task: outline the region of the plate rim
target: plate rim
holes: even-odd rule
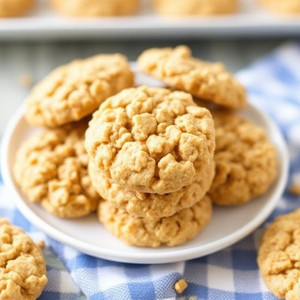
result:
[[[148,253],[139,252],[127,253],[123,251],[113,250],[106,250],[79,240],[53,227],[32,211],[26,204],[19,193],[11,172],[8,158],[10,147],[11,139],[18,125],[24,116],[25,110],[25,104],[21,105],[12,117],[6,128],[1,145],[1,171],[5,187],[11,192],[13,200],[20,212],[35,226],[53,239],[78,250],[89,255],[100,258],[118,262],[142,264],[149,263],[154,264],[169,263],[192,259],[211,254],[232,245],[247,236],[262,224],[273,211],[284,191],[288,179],[289,161],[289,156],[287,146],[279,129],[270,118],[256,107],[253,103],[249,103],[248,107],[253,110],[262,118],[271,131],[275,132],[278,139],[279,139],[276,148],[279,158],[286,157],[281,162],[281,169],[280,179],[271,199],[259,213],[256,217],[237,230],[224,237],[209,243],[207,245],[195,246],[185,249],[176,250],[176,247],[170,247],[169,250],[163,253],[155,253],[155,249]]]

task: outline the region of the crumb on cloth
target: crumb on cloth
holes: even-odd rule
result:
[[[183,293],[184,291],[188,286],[187,282],[183,279],[181,279],[176,282],[174,287],[176,292],[179,294]]]
[[[41,240],[37,242],[36,241],[36,245],[41,249],[44,249],[45,245],[45,241]]]
[[[289,187],[289,193],[294,195],[299,196],[300,194],[300,172],[295,172],[292,174],[291,183]]]
[[[294,195],[299,195],[300,197],[300,183],[295,183],[291,184],[289,188],[289,192]]]

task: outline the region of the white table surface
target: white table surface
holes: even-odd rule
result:
[[[181,43],[174,41],[170,42],[166,41],[148,41],[107,42],[103,41],[99,42],[46,43],[0,43],[0,134],[2,134],[6,124],[9,119],[20,104],[30,92],[30,88],[21,86],[19,82],[21,77],[29,73],[35,83],[42,78],[50,71],[57,66],[79,57],[86,57],[100,53],[110,53],[119,52],[127,55],[130,60],[135,60],[142,51],[150,47],[156,47],[173,46]],[[212,61],[221,61],[225,63],[229,70],[234,72],[246,66],[260,57],[267,54],[275,47],[284,42],[284,40],[276,39],[265,40],[207,41],[200,40],[196,41],[185,41],[185,43],[192,48],[194,55]]]

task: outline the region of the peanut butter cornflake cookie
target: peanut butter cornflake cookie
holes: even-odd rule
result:
[[[195,96],[229,108],[238,109],[243,108],[246,104],[246,92],[244,87],[235,79],[233,75],[229,73],[221,63],[211,63],[202,61],[191,56],[191,52],[189,48],[185,46],[179,46],[175,48],[163,48],[161,49],[155,48],[144,51],[138,59],[138,65],[142,71],[155,77],[161,80],[165,83],[175,88],[189,92]]]
[[[162,195],[158,194],[154,194],[131,191],[116,184],[107,179],[102,173],[98,171],[94,164],[90,162],[89,165],[89,173],[92,183],[103,199],[112,203],[118,208],[126,210],[131,216],[142,217],[149,219],[159,219],[163,217],[167,217],[172,215],[179,211],[192,206],[201,199],[202,199],[209,188],[213,179],[215,168],[214,163],[209,164],[201,177],[196,179],[196,181],[176,192]]]
[[[244,119],[233,113],[225,111],[213,112],[216,131],[216,148],[215,152],[216,174],[212,185],[209,194],[215,204],[222,205],[240,205],[245,203],[253,198],[266,192],[277,176],[277,155],[274,147],[270,142],[262,129],[248,120]]]
[[[110,16],[118,16],[129,15],[133,14],[138,10],[139,6],[139,0],[51,0],[51,3],[54,8],[55,9],[63,14],[63,15],[77,17],[87,17]]]
[[[0,299],[5,300],[34,300],[38,298],[47,282],[45,262],[40,248],[19,228],[12,225],[5,219],[0,219]]]
[[[212,207],[210,198],[206,196],[190,208],[183,209],[172,216],[163,218],[156,220],[152,220],[130,216],[125,210],[119,209],[111,203],[107,201],[100,202],[98,211],[99,219],[108,230],[114,235],[131,245],[146,247],[158,247],[164,244],[168,246],[173,246],[182,244],[193,238],[208,224],[211,219],[212,213]]]
[[[262,277],[270,290],[276,297],[288,300],[296,300],[300,299],[300,208],[292,213],[278,217],[275,220],[266,230],[263,236],[258,256],[258,263]]]
[[[259,2],[267,8],[277,13],[282,14],[300,14],[300,1],[298,0],[284,0],[286,1],[278,0],[258,0]]]
[[[16,161],[14,168],[14,173],[16,180],[25,194],[27,195],[30,201],[40,203],[46,211],[59,217],[70,218],[80,217],[88,214],[96,210],[99,200],[99,196],[91,184],[87,169],[88,163],[88,157],[84,147],[84,136],[88,121],[84,120],[79,123],[70,125],[56,129],[49,129],[42,132],[31,138],[23,144],[17,154]]]
[[[10,17],[14,17],[27,13],[34,5],[36,1],[34,0],[0,0],[0,18],[5,17],[3,18]]]
[[[26,118],[29,123],[35,125],[44,125],[54,127],[68,123],[73,121],[77,121],[90,114],[98,108],[101,102],[125,88],[132,87],[134,79],[132,72],[126,58],[118,53],[113,55],[100,55],[82,60],[76,60],[64,66],[58,68],[52,72],[37,85],[27,99],[26,114]]]
[[[168,16],[173,16],[206,15],[211,15],[228,14],[236,12],[238,9],[238,0],[152,0],[155,10],[159,13]]]
[[[213,121],[210,113],[207,109],[196,106],[192,99],[191,95],[183,92],[173,92],[167,89],[159,88],[138,87],[125,90],[105,101],[94,115],[86,134],[85,145],[90,157],[98,169],[110,180],[128,189],[148,193],[168,193],[177,191],[195,181],[196,177],[206,172],[207,166],[212,163],[215,144],[215,135]]]

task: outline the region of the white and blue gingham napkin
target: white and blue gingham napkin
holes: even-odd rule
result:
[[[112,262],[91,257],[49,239],[45,253],[47,261],[49,281],[40,299],[54,300],[65,299],[85,299],[80,290],[85,294],[87,298],[97,300],[112,299],[173,299],[177,297],[173,287],[175,282],[182,277],[188,282],[188,287],[181,297],[188,299],[192,295],[198,299],[208,299],[237,300],[276,299],[266,288],[260,276],[256,262],[257,249],[262,228],[233,246],[208,256],[197,259],[177,263],[158,265],[137,265]],[[290,181],[293,174],[300,173],[300,43],[292,43],[285,45],[245,70],[238,73],[238,77],[247,87],[251,101],[269,115],[280,127],[289,147],[291,159]],[[14,223],[29,232],[34,239],[44,238],[14,207],[9,197],[0,186],[0,216],[6,216]],[[272,220],[276,215],[289,212],[300,206],[300,198],[290,195],[286,192],[268,221]],[[61,261],[66,268],[62,266]]]

